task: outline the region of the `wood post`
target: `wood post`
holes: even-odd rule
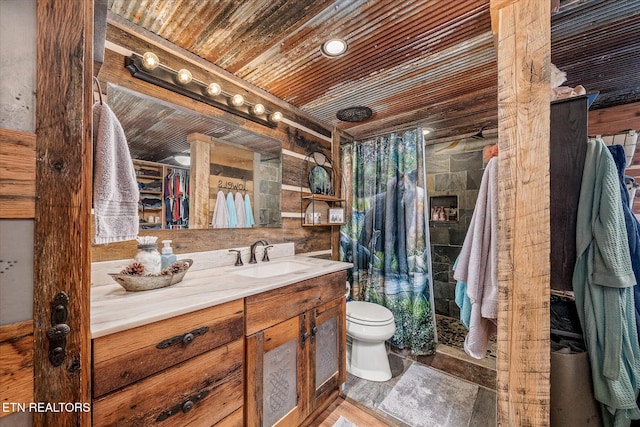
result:
[[[497,380],[498,425],[511,426],[548,426],[550,406],[550,258],[549,212],[550,52],[550,3],[545,1],[503,0],[491,0],[492,26],[497,33],[499,141],[500,154],[499,183],[499,300]]]
[[[187,142],[191,144],[190,155],[191,160],[190,169],[190,223],[188,227],[198,229],[206,229],[211,219],[209,212],[209,196],[210,158],[210,146],[211,138],[206,135],[198,133],[192,133],[187,136]]]
[[[92,156],[91,128],[93,1],[89,0],[75,1],[37,0],[36,190],[34,260],[34,402],[44,404],[70,403],[75,409],[52,410],[34,413],[34,425],[55,425],[59,426],[90,425],[91,413],[83,411],[89,405],[78,407],[73,405],[90,403],[91,376],[90,353],[90,227]],[[59,366],[54,366],[49,357],[52,346],[46,335],[54,323],[69,325],[65,347],[66,353]],[[68,311],[58,307],[54,300],[63,291],[68,297]]]

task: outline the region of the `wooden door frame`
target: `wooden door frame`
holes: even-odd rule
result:
[[[33,299],[34,333],[34,401],[41,404],[52,403],[51,410],[34,412],[34,425],[83,426],[90,425],[91,417],[86,404],[90,404],[90,271],[91,267],[90,228],[92,156],[91,124],[93,15],[93,0],[70,1],[66,0],[37,0],[36,135],[36,186]],[[54,346],[64,346],[66,354],[59,366],[54,366],[49,357],[51,344],[46,336],[56,322],[69,325],[68,335]],[[52,314],[58,305],[64,306],[64,298],[54,302],[62,292],[68,297],[67,308],[58,308],[58,316],[55,323]]]

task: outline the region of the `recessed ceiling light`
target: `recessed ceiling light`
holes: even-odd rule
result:
[[[348,45],[344,40],[340,39],[331,39],[323,43],[321,50],[325,55],[333,57],[341,55],[345,53],[347,49]]]
[[[184,166],[189,166],[190,164],[190,156],[188,155],[176,155],[175,157],[174,155],[174,160],[178,163]]]

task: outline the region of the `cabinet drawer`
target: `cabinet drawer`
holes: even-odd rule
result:
[[[262,293],[245,298],[246,326],[246,336],[250,335],[298,315],[317,306],[341,297],[345,294],[346,270],[328,274]]]
[[[128,386],[123,389],[95,400],[93,406],[93,426],[110,426],[114,425],[141,426],[158,425],[165,426],[210,426],[222,421],[220,425],[238,425],[243,405],[243,375],[244,339],[242,338],[198,356],[143,380]]]
[[[241,337],[243,333],[244,304],[242,299],[128,330],[98,338],[93,340],[93,396],[98,397],[139,380],[181,362]]]

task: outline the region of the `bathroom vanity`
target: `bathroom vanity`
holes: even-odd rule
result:
[[[93,425],[210,425],[241,426],[300,425],[312,419],[333,401],[345,379],[345,286],[347,263],[299,256],[285,256],[271,261],[241,267],[219,266],[189,272],[182,282],[171,287],[143,292],[126,292],[115,283],[104,282],[99,272],[95,275],[92,290],[92,367]],[[104,272],[117,266],[113,262],[96,268]]]

